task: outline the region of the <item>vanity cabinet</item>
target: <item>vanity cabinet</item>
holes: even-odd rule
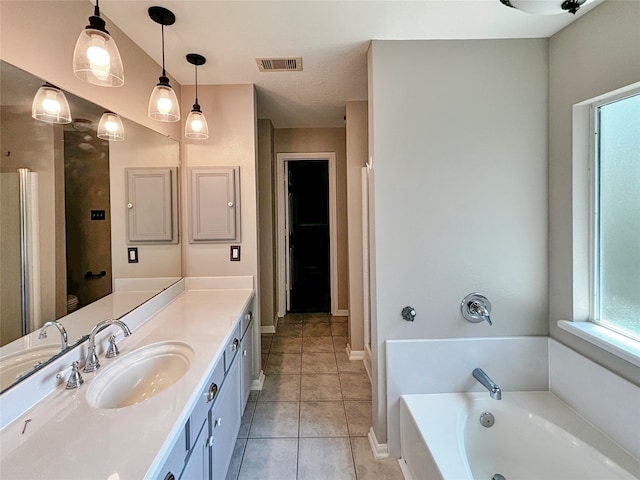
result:
[[[175,442],[170,454],[156,479],[161,480],[224,480],[231,460],[243,413],[251,385],[253,349],[253,314],[249,311],[245,311],[233,329],[223,353],[219,357],[202,390],[188,420]]]

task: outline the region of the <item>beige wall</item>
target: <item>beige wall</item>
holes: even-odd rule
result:
[[[226,276],[249,275],[257,277],[258,246],[257,241],[257,183],[256,179],[257,129],[255,94],[253,85],[208,85],[198,87],[199,103],[207,119],[209,130],[209,138],[202,141],[183,139],[182,210],[183,245],[183,268],[186,276]],[[192,244],[188,242],[188,230],[191,226],[190,211],[190,168],[209,166],[239,166],[240,186],[240,241],[204,244]],[[194,101],[195,91],[194,86],[184,86],[181,100],[182,115],[185,120]],[[241,262],[230,262],[230,245],[241,244]]]
[[[575,143],[582,132],[573,129],[573,117],[575,104],[640,81],[640,1],[612,1],[605,2],[552,37],[549,43],[549,161],[550,255],[549,259],[550,331],[553,337],[635,383],[640,385],[640,373],[637,367],[577,338],[557,327],[557,320],[585,320],[588,315],[588,210],[582,206],[587,205],[589,194],[587,164],[577,151],[581,146]],[[583,156],[588,156],[588,148],[584,147]]]
[[[271,120],[261,118],[258,122],[258,193],[259,215],[259,236],[260,266],[259,270],[261,298],[261,320],[263,326],[274,326],[276,322],[277,310],[276,273],[276,257],[275,234],[276,227],[274,183],[275,171],[274,136],[275,132]]]
[[[385,392],[385,343],[386,339],[480,337],[520,335],[544,335],[548,333],[547,231],[547,39],[524,39],[518,40],[414,41],[372,41],[370,60],[369,106],[373,111],[369,129],[374,177],[374,243],[375,281],[372,293],[372,334],[373,426],[378,442],[387,443]],[[460,314],[460,302],[470,292],[481,292],[491,300],[493,325],[468,323]],[[403,321],[400,312],[408,304],[418,312],[414,322]]]
[[[345,128],[311,128],[307,129],[275,129],[275,153],[302,153],[325,152],[335,152],[336,156],[337,205],[338,271],[338,310],[348,310],[348,260],[347,215],[346,154],[346,133]]]
[[[347,187],[349,274],[349,341],[351,350],[360,351],[365,350],[364,305],[363,274],[363,252],[362,235],[363,231],[362,212],[362,169],[368,160],[367,101],[354,101],[346,103],[346,113],[347,117],[346,132],[347,163],[346,167]]]

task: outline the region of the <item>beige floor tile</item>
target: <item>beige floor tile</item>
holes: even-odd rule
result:
[[[363,360],[349,360],[348,356],[344,350],[341,351],[336,351],[336,359],[338,371],[341,373],[353,373],[366,374],[366,371]]]
[[[348,323],[349,319],[349,317],[347,316],[336,316],[330,315],[330,322],[333,323]]]
[[[229,467],[226,476],[226,480],[237,480],[241,466],[245,448],[246,447],[247,439],[245,438],[238,438],[235,444],[234,449]]]
[[[276,336],[298,337],[302,336],[302,324],[279,324],[276,329],[275,337]]]
[[[303,330],[303,337],[320,336],[331,336],[331,328],[329,322],[323,323],[315,322],[317,323],[304,323]]]
[[[264,371],[266,368],[266,367],[268,359],[268,353],[262,353],[261,356],[261,367]]]
[[[337,366],[334,353],[329,353],[303,352],[302,357],[302,374],[323,373],[337,373]]]
[[[239,476],[239,480],[296,480],[297,466],[298,438],[279,438],[277,439],[248,439]]]
[[[283,324],[301,324],[303,323],[304,315],[301,313],[290,313],[283,317],[280,317],[278,321],[278,325]]]
[[[348,343],[348,337],[346,336],[335,336],[334,334],[333,338],[334,348],[336,352],[344,352],[346,355],[346,347]]]
[[[248,400],[248,402],[254,402],[258,401],[258,399],[260,392],[259,390],[250,390]]]
[[[298,480],[356,480],[353,458],[349,446],[348,438],[299,438],[298,465]]]
[[[271,374],[265,376],[263,388],[260,393],[258,401],[262,402],[267,401],[292,401],[296,402],[300,400],[300,386],[301,382],[300,375],[277,375]]]
[[[367,436],[372,424],[372,401],[345,401],[344,403],[349,433],[350,436]]]
[[[295,402],[257,402],[249,433],[249,438],[298,437],[299,415],[299,403]]]
[[[300,401],[342,400],[342,396],[340,383],[338,375],[334,374],[310,374],[301,376],[301,386]]]
[[[343,396],[344,400],[371,400],[372,396],[371,391],[371,384],[367,375],[366,374],[348,373],[341,373],[340,378]]]
[[[302,337],[277,336],[272,341],[270,349],[270,353],[301,353],[302,349]]]
[[[333,336],[348,336],[348,324],[347,322],[343,322],[337,323],[335,322],[331,324],[331,332]]]
[[[405,480],[396,459],[385,459],[375,460],[367,437],[351,437],[351,442],[356,471],[358,480]]]
[[[261,351],[264,355],[264,353],[269,353],[269,352],[273,337],[274,336],[270,334],[268,335],[262,335],[261,338]]]
[[[305,313],[304,315],[304,319],[305,323],[313,323],[318,322],[322,323],[329,322],[330,314],[328,313],[322,312],[319,312],[315,313]]]
[[[331,336],[304,336],[302,342],[302,346],[303,352],[317,352],[334,353],[334,345]]]
[[[344,406],[342,401],[323,401],[319,402],[300,402],[300,424],[299,437],[337,437],[348,436]]]
[[[286,354],[274,353],[269,355],[266,365],[265,374],[299,374],[301,371],[301,354]]]
[[[253,417],[256,405],[256,402],[247,402],[241,421],[239,432],[237,438],[241,439],[242,438],[248,438],[249,431]]]

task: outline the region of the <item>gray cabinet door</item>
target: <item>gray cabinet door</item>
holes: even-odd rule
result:
[[[160,242],[164,243],[177,241],[175,217],[177,213],[176,203],[177,199],[177,171],[175,167],[167,168],[125,168],[127,179],[127,191],[126,206],[128,214],[127,230],[129,243],[145,242]]]
[[[239,210],[238,199],[239,167],[208,167],[191,169],[191,216],[190,243],[225,241],[239,241]]]

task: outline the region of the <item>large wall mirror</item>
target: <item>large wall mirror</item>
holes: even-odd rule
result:
[[[97,138],[97,124],[105,110],[100,106],[66,92],[73,119],[68,125],[53,125],[33,119],[31,113],[33,97],[44,80],[0,60],[0,392],[4,391],[54,357],[84,340],[95,324],[108,318],[119,318],[181,278],[181,247],[177,237],[177,192],[173,192],[174,205],[172,209],[173,235],[169,241],[130,242],[127,235],[127,194],[126,169],[169,169],[175,176],[179,162],[179,146],[176,141],[124,118],[125,141],[111,142]],[[64,348],[63,336],[57,324],[47,327],[45,339],[39,337],[43,324],[57,320],[66,333],[68,347]],[[129,253],[129,248],[136,248],[135,263]]]

